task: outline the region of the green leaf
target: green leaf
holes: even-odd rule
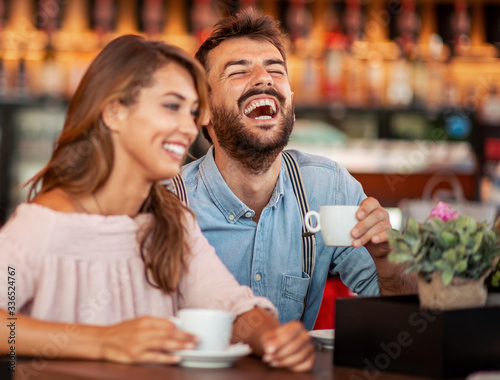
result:
[[[429,261],[434,262],[438,260],[442,257],[443,253],[438,247],[435,246],[430,249],[429,257]]]
[[[475,235],[474,244],[474,245],[472,249],[474,251],[478,251],[482,243],[483,239],[483,233],[479,232]]]
[[[442,269],[442,270],[446,267],[446,263],[445,261],[441,259],[442,260],[438,260],[434,262],[434,266],[438,269]]]
[[[450,284],[453,277],[453,270],[451,267],[447,267],[442,271],[441,278],[444,286],[448,286]]]
[[[464,216],[463,219],[465,229],[469,232],[473,232],[476,231],[477,227],[477,224],[475,220],[470,216]]]
[[[448,248],[453,247],[458,243],[459,239],[459,237],[454,233],[453,233],[445,231],[440,235],[439,239],[442,244],[443,244],[444,248]]]
[[[453,249],[449,249],[444,253],[443,258],[452,264],[456,263],[457,259],[457,255],[455,250]]]
[[[419,232],[419,228],[418,223],[414,220],[415,219],[410,217],[408,221],[408,224],[405,232],[413,236],[418,236]]]
[[[465,271],[467,268],[467,260],[460,260],[460,261],[456,263],[454,267],[454,271],[457,273],[461,273]]]

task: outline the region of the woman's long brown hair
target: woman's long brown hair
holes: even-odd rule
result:
[[[54,151],[48,164],[29,181],[29,199],[56,188],[60,188],[73,195],[85,195],[95,193],[108,179],[113,167],[114,157],[111,136],[101,117],[105,105],[118,99],[122,104],[130,105],[135,102],[141,89],[153,84],[153,76],[158,69],[169,63],[176,63],[187,69],[193,78],[199,99],[200,113],[196,120],[198,127],[207,109],[207,93],[204,70],[198,62],[179,48],[157,41],[149,41],[139,36],[126,35],[117,38],[109,43],[98,55],[91,64],[81,81],[68,108],[66,119],[61,134],[54,147]],[[154,222],[147,226],[138,236],[140,243],[141,256],[144,262],[146,276],[149,282],[168,293],[176,289],[182,273],[186,268],[187,236],[184,217],[186,209],[177,198],[159,182],[153,184],[149,195],[140,210],[154,215]]]

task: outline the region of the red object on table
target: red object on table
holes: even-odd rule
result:
[[[336,298],[341,297],[351,297],[353,293],[349,289],[347,286],[345,286],[339,278],[329,278],[326,283],[321,306],[313,329],[334,329],[335,302]]]

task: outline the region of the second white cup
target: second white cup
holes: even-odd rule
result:
[[[332,205],[319,206],[319,212],[315,211],[309,211],[305,217],[305,224],[308,231],[314,233],[321,231],[322,237],[326,245],[331,246],[352,246],[353,239],[350,233],[352,229],[358,222],[358,221],[355,215],[360,206]],[[316,217],[316,225],[312,226],[312,217]]]
[[[220,351],[225,349],[229,346],[232,333],[233,317],[231,313],[222,310],[204,309],[181,309],[178,313],[178,327],[187,332],[197,336],[199,343],[195,350],[212,351]]]

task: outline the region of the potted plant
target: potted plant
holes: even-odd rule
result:
[[[471,216],[457,216],[457,212],[450,212],[450,206],[441,202],[432,210],[428,219],[423,223],[418,223],[411,217],[407,226],[402,233],[395,230],[389,231],[389,243],[392,249],[388,260],[406,266],[405,273],[418,273],[418,291],[421,307],[441,310],[468,307],[482,306],[486,303],[487,291],[484,281],[496,265],[500,255],[500,234],[497,228],[491,229],[486,222],[476,222]],[[499,223],[497,219],[496,228]]]

